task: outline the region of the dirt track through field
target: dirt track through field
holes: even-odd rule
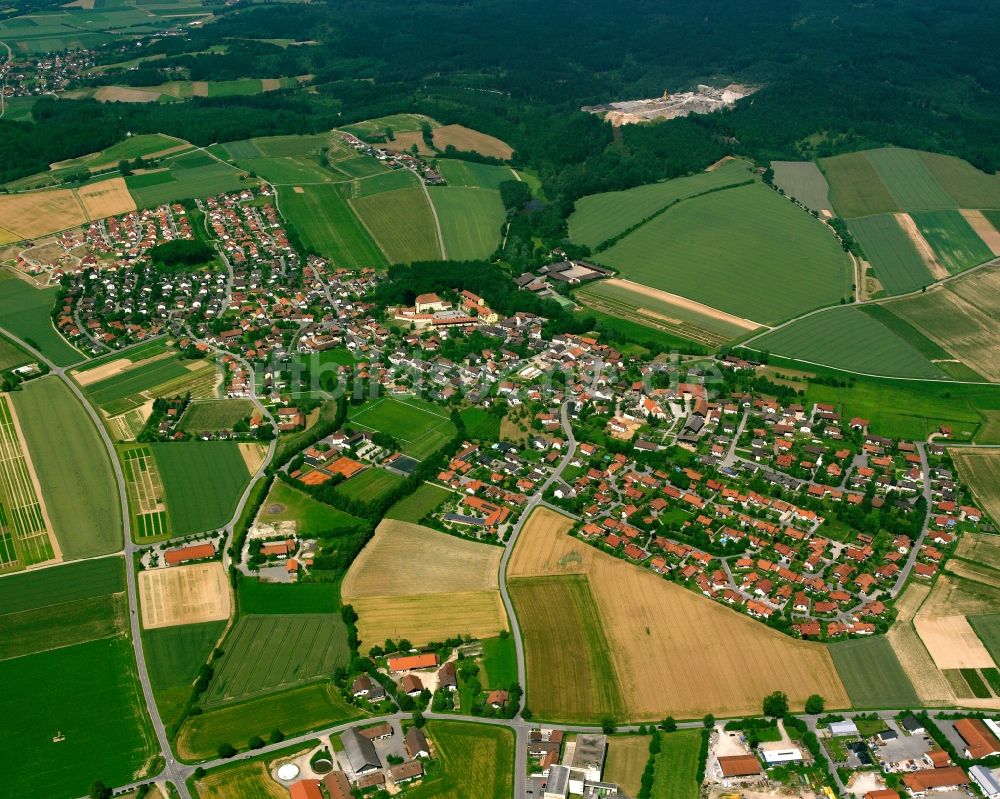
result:
[[[211,563],[146,570],[139,573],[139,586],[142,620],[145,629],[150,629],[228,619],[231,611],[231,597],[227,576],[220,561]]]
[[[678,295],[673,294],[625,279],[613,278],[606,281],[607,286],[617,287],[631,291],[669,305],[673,305],[682,309],[733,325],[749,331],[760,328],[761,324],[752,320],[736,316]]]
[[[950,276],[950,272],[941,264],[933,250],[920,231],[911,216],[906,213],[895,213],[894,217],[900,227],[904,231],[916,248],[919,254],[935,280],[943,279]]]
[[[1000,233],[979,210],[962,209],[960,212],[973,229],[991,251],[995,255],[1000,255]]]

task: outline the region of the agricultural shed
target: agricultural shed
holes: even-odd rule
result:
[[[372,741],[358,733],[357,729],[351,727],[342,733],[341,740],[351,768],[357,775],[361,776],[381,769],[382,765]]]
[[[316,780],[301,780],[290,785],[290,791],[291,799],[323,799],[323,795],[319,787],[319,782]]]
[[[966,745],[966,755],[972,759],[980,759],[1000,753],[1000,741],[986,726],[980,719],[964,718],[956,721],[954,725],[955,730],[961,737]]]
[[[966,773],[961,767],[953,766],[947,768],[922,770],[908,774],[903,777],[904,784],[915,794],[923,793],[929,790],[955,787],[968,784],[969,779]]]
[[[181,563],[214,557],[215,553],[215,547],[211,544],[207,543],[172,549],[167,551],[164,556],[165,561],[168,566],[177,565]]]
[[[755,756],[749,754],[745,755],[725,756],[717,758],[723,777],[727,778],[753,776],[760,775],[762,772],[761,765]]]
[[[414,726],[409,728],[405,735],[405,748],[409,758],[429,757],[430,752],[426,737],[420,728]]]
[[[331,799],[353,799],[352,789],[346,775],[343,771],[333,771],[324,777],[323,782]]]
[[[853,720],[848,719],[844,721],[833,722],[829,724],[829,729],[831,736],[836,736],[859,735],[859,730]]]
[[[438,661],[436,653],[422,653],[422,654],[389,658],[388,663],[389,670],[392,672],[398,672],[428,668],[436,666]]]

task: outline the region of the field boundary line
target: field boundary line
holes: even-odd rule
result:
[[[11,657],[5,658],[4,662],[12,661],[36,655],[59,651],[91,643],[127,637],[120,631],[108,635],[68,644],[64,644],[43,649]]]

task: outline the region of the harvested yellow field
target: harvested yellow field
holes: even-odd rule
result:
[[[965,617],[961,615],[939,616],[932,616],[921,613],[914,619],[914,626],[938,669],[990,668],[995,666],[993,660]]]
[[[548,508],[540,507],[533,511],[521,532],[514,552],[508,564],[507,578],[577,574],[586,573],[596,549],[567,535],[574,523],[570,518]]]
[[[118,177],[81,187],[78,191],[78,195],[90,219],[101,219],[111,216],[127,213],[136,209],[136,204],[128,190],[124,178]]]
[[[244,443],[238,444],[239,452],[243,459],[248,471],[251,475],[256,474],[264,462],[268,450],[267,446],[257,443]]]
[[[922,703],[926,705],[949,705],[955,703],[956,697],[945,675],[937,668],[913,626],[913,619],[930,595],[930,586],[920,583],[911,583],[897,601],[897,619],[887,634],[887,638]]]
[[[499,591],[473,591],[400,596],[362,597],[349,602],[359,616],[357,627],[362,651],[366,651],[372,644],[380,643],[387,638],[406,638],[416,646],[458,635],[467,635],[477,638],[495,637],[509,628]]]
[[[649,757],[650,736],[636,735],[632,736],[616,736],[609,738],[605,769],[602,777],[604,781],[618,783],[624,790],[627,795],[636,796],[640,789],[642,775]]]
[[[0,245],[8,244],[20,240],[21,237],[14,233],[4,228],[0,228]]]
[[[954,556],[994,569],[1000,570],[1000,539],[995,535],[964,533],[960,539]]]
[[[427,147],[421,131],[411,131],[409,132],[395,132],[394,137],[391,143],[391,149],[398,152],[411,152],[411,147],[416,146],[418,154],[431,156],[435,155],[434,151]]]
[[[98,88],[94,94],[94,99],[100,102],[117,102],[140,103],[155,102],[159,100],[160,94],[159,90],[152,90],[126,87],[122,86],[103,86]]]
[[[143,627],[150,629],[228,619],[231,612],[231,599],[229,583],[221,562],[207,563],[140,571],[138,580]]]
[[[984,450],[975,450],[963,448],[950,448],[949,452],[962,480],[968,485],[980,506],[995,522],[1000,521],[1000,451]]]
[[[507,621],[499,592],[498,574],[502,548],[461,539],[415,524],[385,519],[378,527],[374,536],[351,566],[341,588],[343,601],[353,606],[359,615],[358,632],[365,648],[388,637],[403,637],[418,645],[462,633],[485,638],[507,629]]]
[[[209,97],[209,86],[207,82],[203,81],[196,81],[192,83],[192,94],[196,97]]]
[[[91,369],[83,370],[72,370],[70,374],[80,386],[85,387],[92,384],[117,375],[127,370],[133,364],[128,358],[120,358],[109,361]]]
[[[1000,317],[1000,267],[994,266],[982,268],[949,283],[949,290],[953,292],[988,315],[994,318]]]
[[[962,209],[961,213],[968,223],[984,242],[994,255],[1000,255],[1000,233],[983,214],[980,210],[974,210]]]
[[[801,708],[809,694],[821,693],[830,707],[849,707],[850,701],[825,646],[794,639],[666,580],[652,572],[627,563],[574,540],[565,534],[566,522],[544,517],[531,519],[519,539],[511,563],[523,575],[560,575],[572,570],[586,575],[613,664],[630,719],[641,721],[659,719],[668,714],[683,718],[699,717],[708,712],[732,716],[757,712],[764,696],[778,689],[787,693],[794,707]],[[574,716],[574,707],[565,707],[564,715]],[[529,669],[529,704],[533,704]],[[595,681],[603,675],[590,675]]]
[[[486,156],[507,160],[514,154],[512,148],[500,139],[460,125],[446,125],[433,130],[432,136],[435,146],[442,150],[450,145],[461,151],[474,151]]]
[[[3,221],[4,228],[19,238],[35,238],[84,224],[87,220],[81,205],[72,191],[65,189],[52,190],[18,194],[0,195],[0,217]]]
[[[204,776],[196,782],[198,796],[204,799],[287,799],[289,794],[287,790],[272,779],[265,763],[255,762],[224,770]]]
[[[342,594],[346,602],[361,597],[373,597],[497,590],[499,566],[503,551],[500,547],[464,540],[420,525],[394,520],[384,520],[379,524],[374,536],[351,566],[342,586]]]

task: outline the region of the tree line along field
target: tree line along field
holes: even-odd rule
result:
[[[157,442],[150,445],[163,486],[171,534],[180,535],[220,528],[230,521],[239,499],[248,484],[250,475],[237,443],[228,441],[194,441],[190,442]]]
[[[18,656],[0,660],[0,679],[5,687],[5,712],[20,723],[0,726],[0,764],[4,769],[6,789],[11,795],[55,797],[84,795],[95,777],[112,784],[123,784],[140,777],[154,750],[154,739],[146,716],[128,635],[127,608],[120,593],[124,590],[124,564],[119,557],[74,563],[0,580],[0,603],[6,614],[0,617],[2,636],[21,645]],[[12,630],[21,630],[15,640]]]
[[[202,665],[206,663],[218,643],[226,625],[225,620],[174,626],[143,631],[144,655],[158,708],[164,721],[168,728],[180,722],[195,680]]]
[[[214,676],[204,696],[204,706],[210,707],[226,704],[288,688],[329,675],[337,668],[347,666],[350,658],[346,627],[339,613],[321,615],[311,614],[288,615],[284,614],[244,615],[239,618],[225,641],[223,658],[216,663]]]
[[[773,161],[771,165],[774,172],[774,183],[782,189],[786,195],[800,202],[808,208],[825,216],[832,214],[832,206],[829,196],[829,187],[825,177],[814,162]]]
[[[109,455],[93,422],[78,399],[60,379],[51,376],[26,382],[12,397],[29,448],[56,537],[65,559],[91,557],[116,551],[123,545],[123,523],[114,473]]]
[[[19,338],[34,346],[58,366],[67,366],[85,360],[85,356],[69,344],[56,330],[52,323],[51,312],[56,299],[57,288],[40,289],[0,268],[0,327],[4,327]]]
[[[794,706],[801,706],[810,693],[822,693],[830,707],[849,707],[849,699],[825,646],[795,640],[665,580],[650,571],[610,556],[567,535],[573,522],[552,511],[535,511],[522,532],[507,569],[508,583],[525,640],[528,673],[526,690],[527,704],[537,718],[600,720],[599,704],[608,713],[616,702],[621,702],[623,717],[635,721],[660,719],[667,715],[694,719],[707,713],[730,715],[758,712],[762,697],[774,690],[785,690]],[[571,657],[578,659],[563,669],[551,666]],[[599,695],[607,690],[619,690],[619,699]],[[578,660],[580,651],[593,653],[585,661]],[[594,635],[606,638],[603,647]],[[586,661],[582,675],[576,670]]]
[[[849,262],[832,232],[808,214],[758,181],[684,200],[634,231],[593,259],[618,270],[620,276],[651,287],[668,291],[735,315],[768,324],[841,300],[849,291]]]
[[[766,352],[801,361],[859,373],[923,379],[948,379],[948,375],[926,357],[912,344],[858,307],[840,306],[800,319],[784,327],[747,340],[744,345],[759,352]]]

